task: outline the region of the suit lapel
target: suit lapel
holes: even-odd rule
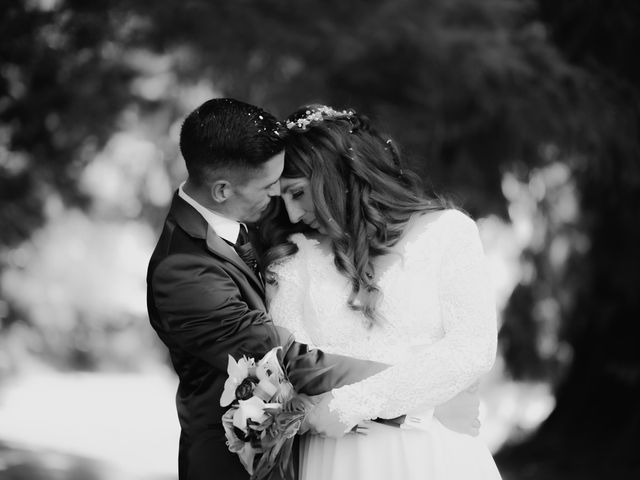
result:
[[[238,255],[232,247],[220,237],[216,233],[209,225],[203,217],[190,205],[181,198],[176,191],[174,196],[170,210],[170,214],[179,226],[192,237],[206,240],[207,247],[210,252],[220,258],[234,265],[241,270],[254,285],[254,287],[264,298],[264,286],[262,282],[248,266]]]
[[[264,297],[264,287],[262,282],[255,274],[251,268],[240,258],[235,250],[231,246],[215,233],[215,231],[209,226],[206,237],[206,241],[209,251],[218,256],[233,264],[243,271],[248,278],[253,281],[255,287]]]

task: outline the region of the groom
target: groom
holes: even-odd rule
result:
[[[179,451],[179,480],[195,480],[217,478],[246,480],[248,476],[236,456],[228,451],[221,419],[225,410],[220,405],[229,355],[260,358],[275,346],[283,346],[285,367],[294,385],[304,393],[314,395],[363,379],[384,369],[386,365],[326,354],[295,342],[287,331],[273,325],[266,311],[263,282],[256,267],[256,259],[247,237],[246,224],[257,223],[273,196],[279,195],[279,180],[284,160],[284,130],[272,115],[257,107],[231,99],[214,99],[206,102],[190,114],[183,124],[180,136],[180,147],[189,176],[175,194],[159,240],[149,263],[147,301],[151,325],[168,348],[173,366],[179,378],[176,402],[181,431]],[[328,412],[318,408],[314,417],[316,431],[329,432],[333,420]],[[310,372],[314,377],[313,381],[304,381]]]

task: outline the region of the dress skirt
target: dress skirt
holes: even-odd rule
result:
[[[389,480],[393,479],[414,480],[500,480],[500,475],[490,452],[480,438],[454,432],[446,428],[436,419],[432,419],[427,427],[419,430],[385,425],[375,422],[367,422],[368,431],[366,435],[350,433],[338,439],[307,435],[301,439],[300,480]]]

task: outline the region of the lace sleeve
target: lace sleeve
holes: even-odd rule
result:
[[[293,256],[285,259],[270,268],[274,275],[275,284],[268,286],[268,296],[269,312],[275,324],[287,328],[294,336],[295,340],[313,347],[314,346],[303,324],[304,314],[304,295],[308,287],[309,279],[305,261],[305,243],[310,241],[300,234],[295,234],[291,238],[301,249]]]
[[[337,412],[342,422],[349,427],[363,420],[378,418],[392,418],[422,408],[434,407],[446,401],[467,387],[490,369],[494,361],[497,341],[495,307],[491,290],[488,286],[488,274],[477,228],[473,221],[460,212],[446,212],[447,218],[443,230],[438,292],[444,335],[439,341],[413,352],[407,360],[360,382],[333,390],[334,397],[328,408]]]

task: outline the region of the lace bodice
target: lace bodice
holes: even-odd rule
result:
[[[317,241],[298,233],[290,238],[299,246],[299,252],[273,267],[278,284],[270,293],[270,312],[275,323],[290,329],[298,340],[327,352],[390,363],[390,368],[363,381],[334,390],[330,408],[337,411],[342,421],[349,426],[366,419],[394,417],[441,404],[469,386],[491,367],[495,358],[497,334],[494,302],[477,227],[469,217],[455,209],[425,214],[413,219],[406,233],[394,248],[394,253],[376,259],[376,273],[383,296],[377,307],[383,321],[370,328],[362,313],[349,309],[347,302],[350,291],[349,281],[335,268],[331,251]]]

